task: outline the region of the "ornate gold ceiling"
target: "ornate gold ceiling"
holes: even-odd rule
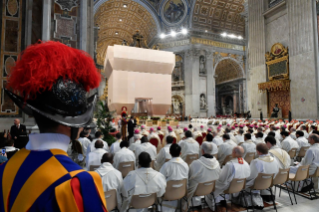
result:
[[[132,35],[136,33],[136,30],[139,30],[144,37],[148,43],[157,33],[157,29],[156,24],[152,16],[144,7],[137,3],[131,0],[109,0],[100,6],[95,14],[94,18],[95,24],[97,24],[100,28],[98,35],[97,58],[99,64],[103,65],[105,59],[107,47],[111,45],[117,44],[121,44],[124,39],[130,44],[132,41]],[[123,7],[124,3],[128,7]]]
[[[215,75],[217,75],[216,82],[216,84],[219,84],[228,81],[241,78],[243,77],[243,74],[240,65],[236,62],[230,59],[225,59],[218,63],[217,67],[216,68]]]
[[[244,36],[245,26],[245,22],[244,18],[240,15],[244,10],[243,4],[245,0],[197,0],[193,11],[192,26],[196,29],[210,30],[216,33],[228,32],[229,33],[235,33],[233,34]]]

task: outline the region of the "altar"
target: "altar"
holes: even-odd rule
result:
[[[126,107],[129,114],[136,113],[146,113],[150,115],[165,115],[169,109],[171,105],[172,92],[171,89],[171,77],[173,69],[175,65],[175,56],[172,52],[168,52],[156,50],[125,46],[117,45],[109,46],[106,54],[105,71],[108,82],[108,105],[111,110],[115,110],[118,114],[122,113],[121,108]]]

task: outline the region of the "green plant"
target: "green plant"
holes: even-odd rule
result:
[[[104,140],[110,145],[115,142],[115,138],[111,135],[109,134],[112,127],[110,126],[110,122],[111,122],[115,113],[115,111],[109,111],[109,109],[106,104],[105,106],[101,100],[97,105],[96,111],[94,115],[94,116],[97,120],[97,124],[98,128],[102,133],[104,136]]]

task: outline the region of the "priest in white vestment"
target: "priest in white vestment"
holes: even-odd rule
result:
[[[221,166],[223,166],[222,165],[224,161],[227,156],[232,154],[232,152],[233,148],[237,146],[237,144],[231,140],[228,134],[224,134],[223,137],[223,139],[224,143],[223,143],[219,146],[218,153],[218,160]]]
[[[86,158],[86,169],[89,170],[91,165],[101,165],[101,159],[104,154],[108,152],[104,149],[103,150],[104,145],[102,141],[101,140],[97,140],[95,143],[95,150],[89,153]]]
[[[141,144],[136,146],[135,153],[136,158],[138,159],[138,156],[143,152],[147,152],[151,157],[152,161],[156,161],[155,160],[157,153],[156,147],[149,142],[146,136],[143,136],[141,139]],[[138,162],[137,160],[137,164],[139,164]]]
[[[218,180],[216,182],[215,190],[213,194],[216,199],[218,203],[221,199],[222,198],[218,196],[221,194],[226,190],[228,189],[231,182],[234,178],[240,179],[242,178],[246,178],[250,176],[250,169],[249,165],[243,158],[244,150],[242,147],[238,146],[232,149],[232,155],[233,159],[226,163],[226,164],[222,169],[219,176]],[[213,197],[213,195],[206,195],[205,198],[208,205],[211,210],[215,211],[215,201]]]
[[[271,136],[267,136],[265,139],[266,144],[269,150],[269,154],[274,158],[278,165],[280,169],[286,169],[290,167],[291,161],[289,154],[287,152],[276,145],[276,140],[275,138]]]
[[[219,178],[220,171],[221,171],[219,162],[216,159],[211,153],[213,151],[213,147],[212,142],[206,142],[202,144],[202,156],[198,159],[192,162],[190,166],[189,177],[189,185],[187,195],[188,203],[189,201],[190,206],[197,206],[201,205],[201,197],[193,197],[194,194],[199,183],[204,183],[216,180]]]
[[[114,168],[112,164],[113,162],[113,155],[110,153],[106,153],[102,156],[101,163],[102,163],[100,167],[94,171],[100,175],[102,182],[104,192],[106,192],[112,190],[116,190],[117,198],[117,207],[120,208],[122,204],[122,200],[121,191],[123,184],[123,178],[121,172],[120,172]]]
[[[160,170],[160,173],[162,173],[166,179],[167,182],[173,180],[179,180],[188,179],[189,169],[188,164],[180,157],[181,151],[181,147],[177,144],[172,144],[169,149],[169,152],[171,156],[171,159],[162,166]],[[162,204],[163,207],[161,211],[170,212],[175,212],[178,206],[178,201],[164,201]],[[168,138],[173,138],[169,136]]]
[[[152,159],[148,153],[142,152],[139,156],[138,160],[140,167],[136,170],[130,172],[125,178],[123,182],[122,192],[123,199],[123,203],[120,211],[127,211],[130,205],[131,201],[133,195],[139,195],[143,194],[144,195],[151,194],[155,193],[158,198],[162,197],[164,195],[166,188],[166,180],[163,174],[154,170],[150,167]],[[147,209],[141,209],[135,210],[140,212],[146,212],[149,210]],[[134,210],[130,210],[130,211],[134,211]]]
[[[256,138],[254,143],[257,145],[257,144],[261,143],[265,143],[264,140],[264,136],[262,132],[258,132],[256,135]]]
[[[238,145],[244,142],[244,137],[243,133],[244,135],[244,130],[243,129],[239,129],[238,134],[234,137],[236,138],[236,142]]]
[[[166,139],[166,144],[160,151],[157,155],[155,160],[155,164],[154,165],[156,170],[159,171],[163,165],[166,161],[172,159],[172,157],[170,153],[170,148],[174,140],[175,139],[171,136],[167,136]]]
[[[165,143],[166,139],[167,136],[171,136],[177,138],[177,137],[174,131],[172,130],[174,129],[170,126],[167,127],[167,132],[164,139],[163,143]]]
[[[290,127],[290,135],[295,141],[297,139],[296,134],[296,129],[292,127],[291,129]]]
[[[138,139],[139,140],[142,136],[142,134],[140,134],[140,130],[139,129],[135,129],[134,132],[134,136],[129,139],[130,148],[132,144],[135,143],[137,137]]]
[[[223,141],[222,136],[221,138],[215,130],[213,133],[213,138],[214,136],[213,141],[213,143],[215,143],[217,147],[218,147],[225,142]]]
[[[134,139],[132,144],[130,140],[130,142],[129,149],[135,153],[136,149],[136,147],[140,145],[141,144],[141,140],[142,136],[143,135],[139,134],[139,130],[137,128],[134,133],[134,136],[130,139]]]
[[[304,124],[303,126],[302,124],[301,129],[304,133],[304,136],[307,140],[309,136],[307,129],[307,128]]]
[[[272,131],[271,130],[268,134],[268,136],[270,136],[274,137],[276,141],[276,145],[280,148],[282,148],[281,142],[277,139],[276,140],[275,133]]]
[[[307,147],[311,145],[308,143],[308,139],[305,138],[304,135],[303,131],[297,131],[296,134],[296,138],[297,136],[296,142],[298,143],[299,147],[298,152],[297,150],[297,155],[299,154],[300,150],[303,147]]]
[[[309,137],[308,139],[311,146],[310,147],[307,151],[305,155],[305,156],[300,163],[295,166],[291,166],[290,169],[290,173],[296,174],[294,173],[296,173],[299,166],[310,165],[309,170],[309,175],[313,175],[318,167],[319,167],[319,136],[316,134],[312,133]],[[299,192],[305,185],[303,185],[303,182],[300,182],[300,184],[298,190]],[[309,179],[308,181],[308,186],[309,184]]]
[[[129,149],[128,150],[129,145],[129,142],[127,141],[123,141],[120,143],[120,147],[121,149],[114,155],[114,159],[113,166],[117,169],[119,169],[119,165],[120,163],[129,162],[134,162],[134,167],[136,167],[136,158],[134,153]]]
[[[141,133],[144,137],[144,135],[147,136],[149,135],[149,133],[144,125],[142,125],[141,128]]]
[[[206,141],[203,142],[201,146],[201,148],[204,143],[208,143],[212,145],[212,152],[210,152],[211,156],[212,154],[213,156],[218,154],[218,148],[216,144],[214,143],[213,142],[213,135],[211,134],[207,134],[206,137]],[[200,153],[199,155],[201,156],[202,154],[202,148],[199,149]]]
[[[244,159],[247,154],[248,153],[255,153],[256,155],[256,145],[251,139],[251,135],[250,133],[246,133],[244,136],[244,138],[245,142],[240,145],[243,147],[244,151],[244,153],[243,157]]]
[[[122,137],[121,133],[117,133],[116,136],[116,141],[113,143],[112,144],[110,148],[110,151],[113,155],[117,152],[121,150],[120,144],[122,141],[121,137]]]
[[[82,147],[83,155],[81,154],[78,155],[78,160],[83,161],[84,161],[84,158],[87,157],[87,150],[91,143],[92,142],[88,139],[89,133],[89,131],[85,130],[83,130],[80,134],[80,138],[77,140],[81,143]]]
[[[283,140],[281,144],[282,145],[282,149],[284,149],[288,154],[289,152],[292,148],[297,148],[298,151],[299,147],[299,146],[297,142],[290,137],[288,132],[284,131],[282,132],[281,133],[281,134],[283,138]]]
[[[192,132],[190,131],[188,131],[185,133],[186,139],[179,143],[182,149],[181,156],[184,161],[186,160],[187,155],[192,154],[198,154],[199,152],[199,146],[198,142],[194,140],[192,136]]]
[[[95,139],[93,139],[93,140],[90,144],[87,149],[87,154],[88,154],[93,151],[95,150],[95,143],[97,140],[101,140],[103,143],[103,149],[107,151],[108,153],[109,151],[109,147],[106,141],[102,140],[103,136],[102,132],[101,131],[97,131],[95,134]]]
[[[150,132],[147,138],[148,138],[149,141],[151,138],[157,138],[160,142],[160,137],[158,135],[154,130],[154,128],[150,128]]]

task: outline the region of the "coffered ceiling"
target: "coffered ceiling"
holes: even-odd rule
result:
[[[136,30],[139,30],[141,35],[143,35],[147,42],[151,41],[154,36],[158,34],[156,24],[151,14],[142,6],[136,2],[129,0],[109,0],[101,5],[96,12],[94,18],[94,23],[100,27],[98,35],[98,39],[97,54],[98,63],[103,65],[105,58],[108,45],[121,44],[124,39],[130,44],[132,41],[132,37],[136,32]]]
[[[197,0],[194,7],[192,21],[192,26],[194,29],[209,30],[215,33],[220,33],[224,32],[231,33],[238,35],[244,36],[245,28],[245,21],[241,14],[245,9],[243,4],[246,0]]]

